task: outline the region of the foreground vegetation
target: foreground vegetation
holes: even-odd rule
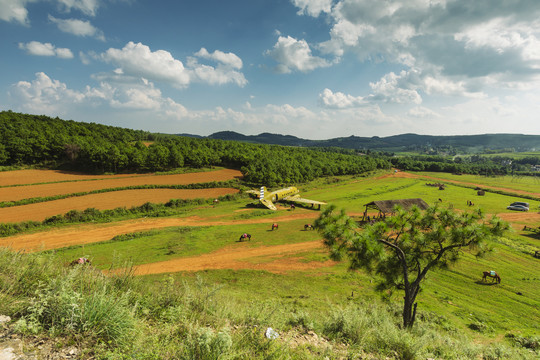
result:
[[[210,270],[197,273],[181,273],[135,277],[126,262],[136,265],[209,253],[233,245],[241,232],[249,231],[254,238],[246,246],[257,247],[320,240],[316,231],[303,231],[304,219],[281,222],[279,231],[269,232],[269,225],[277,213],[248,206],[251,200],[238,195],[223,199],[217,206],[207,201],[173,202],[167,205],[149,204],[142,208],[109,213],[107,220],[99,211],[71,212],[44,226],[57,226],[68,222],[105,221],[144,216],[166,216],[187,214],[201,218],[218,217],[223,225],[170,228],[120,236],[104,242],[27,255],[0,250],[0,314],[11,315],[16,331],[27,336],[51,337],[61,344],[76,344],[86,352],[82,356],[112,359],[312,359],[369,358],[412,359],[533,359],[539,356],[538,334],[540,283],[537,260],[531,256],[539,241],[518,231],[489,244],[493,251],[484,258],[465,255],[455,266],[430,272],[418,301],[419,309],[414,326],[408,330],[402,329],[402,291],[384,292],[382,298],[375,293],[375,277],[362,272],[347,272],[345,263],[280,274],[250,270]],[[431,204],[442,198],[444,206],[451,204],[458,209],[466,209],[465,199],[471,198],[487,213],[509,212],[504,206],[520,197],[493,193],[478,198],[474,189],[449,184],[444,192],[426,185],[423,179],[393,177],[379,173],[371,176],[337,177],[322,178],[301,187],[302,195],[345,207],[352,214],[362,213],[364,203],[374,200],[421,197]],[[321,264],[330,260],[327,252],[315,250],[289,255],[296,262]],[[503,277],[502,284],[481,283],[481,271],[496,269]],[[68,268],[64,264],[82,255],[92,258],[93,266]],[[275,339],[266,338],[265,333],[270,326],[280,335]],[[241,223],[253,219],[268,219],[268,224]],[[298,207],[296,214],[319,214]],[[272,259],[247,259],[262,264]],[[532,208],[537,208],[540,201],[530,201]]]
[[[375,300],[351,301],[339,305],[328,299],[326,305],[329,309],[321,314],[314,314],[297,307],[286,309],[276,300],[238,302],[226,294],[226,289],[209,283],[201,275],[178,282],[172,275],[152,284],[131,276],[129,270],[120,274],[106,276],[90,267],[83,266],[68,268],[59,265],[51,256],[40,254],[25,255],[2,249],[0,255],[0,313],[10,315],[15,318],[14,329],[26,335],[54,336],[84,349],[83,357],[93,356],[105,359],[258,359],[381,358],[411,359],[432,357],[444,359],[504,359],[511,358],[534,359],[538,354],[538,338],[511,334],[505,343],[477,345],[440,315],[424,313],[413,329],[400,330],[400,310]],[[274,339],[264,336],[269,326],[277,330],[278,336]]]

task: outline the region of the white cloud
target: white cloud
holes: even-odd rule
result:
[[[156,88],[153,83],[144,80],[131,84],[123,84],[114,86],[106,82],[102,82],[98,88],[87,86],[81,91],[70,89],[65,83],[52,79],[43,72],[35,73],[35,78],[32,82],[20,81],[12,86],[10,94],[13,105],[21,110],[33,113],[46,114],[53,116],[68,114],[75,111],[80,111],[80,108],[109,106],[113,109],[118,109],[138,111],[152,111],[159,115],[168,117],[185,115],[187,111],[182,105],[175,102],[171,99],[163,96],[160,90]]]
[[[364,105],[367,103],[364,98],[360,96],[356,97],[339,92],[334,93],[329,89],[325,88],[319,96],[319,100],[323,107],[341,109],[356,107]]]
[[[411,103],[418,104],[422,103],[422,98],[416,90],[414,84],[412,87],[409,81],[409,73],[404,71],[403,70],[399,76],[392,72],[385,75],[377,83],[370,83],[370,86],[374,92],[370,95],[372,101],[379,101],[392,103],[405,104]]]
[[[288,36],[287,37],[279,36],[277,43],[274,46],[272,50],[267,50],[266,54],[270,56],[279,63],[276,70],[281,73],[288,73],[295,71],[309,72],[321,67],[327,67],[331,65],[328,61],[322,58],[312,55],[310,47],[305,40],[298,40],[292,37]]]
[[[18,104],[21,109],[32,113],[53,114],[63,114],[63,105],[68,104],[79,103],[85,97],[82,93],[68,89],[66,85],[57,80],[50,79],[44,72],[35,73],[36,77],[32,82],[20,81],[12,86],[10,94],[15,105]]]
[[[105,39],[104,35],[102,31],[96,28],[88,21],[81,20],[77,19],[59,19],[49,15],[48,17],[50,21],[56,24],[61,31],[72,34],[78,36],[87,37],[87,36],[96,38],[104,41]]]
[[[418,69],[424,84],[417,88],[427,92],[470,97],[483,95],[483,89],[524,88],[540,79],[540,2],[533,0],[499,1],[495,7],[489,1],[445,0],[389,0],[378,2],[367,0],[337,0],[329,12],[307,11],[308,6],[318,3],[305,0],[291,0],[303,13],[315,17],[325,14],[330,25],[329,39],[313,46],[325,53],[341,57],[346,53],[355,53],[360,61],[380,63],[400,64],[407,69]],[[379,95],[390,101],[405,101],[408,97],[419,99],[408,87],[398,95],[396,86],[406,85],[403,81],[393,86],[391,79],[386,79],[389,83],[379,82],[374,84]],[[391,91],[395,94],[389,97],[386,91]]]
[[[190,81],[189,73],[185,68],[182,62],[173,58],[169,52],[164,50],[159,50],[152,52],[149,47],[140,43],[129,42],[121,49],[110,48],[100,56],[104,61],[113,63],[120,67],[125,74],[129,76],[142,77],[155,81],[160,81],[167,82],[179,87],[183,87],[188,85]]]
[[[27,43],[19,43],[18,45],[20,49],[25,50],[28,54],[38,56],[56,56],[60,58],[69,59],[74,58],[73,54],[70,49],[64,48],[55,48],[55,46],[50,43],[41,43],[36,41],[32,41]]]
[[[89,16],[95,16],[98,9],[100,5],[100,0],[58,0],[61,6],[67,10],[68,12],[74,9],[78,10]]]
[[[236,69],[241,69],[243,65],[242,60],[236,55],[232,53],[225,53],[221,51],[217,50],[210,54],[205,48],[201,48],[198,52],[194,54],[195,56],[216,61],[221,63],[226,66]]]
[[[435,118],[439,118],[442,116],[441,115],[425,107],[420,106],[416,106],[408,111],[407,115],[414,118],[420,118],[420,119],[424,118],[430,119]]]
[[[241,69],[243,65],[242,60],[236,55],[232,53],[225,53],[216,49],[213,53],[209,53],[205,48],[202,48],[194,54],[197,57],[214,61],[219,63],[216,67],[199,63],[197,59],[193,57],[188,58],[187,66],[190,72],[192,80],[213,85],[221,85],[229,83],[234,83],[241,87],[245,86],[248,83],[243,74],[235,69]]]
[[[186,87],[192,82],[198,82],[213,85],[220,85],[232,83],[242,87],[246,85],[247,81],[242,73],[238,71],[242,66],[242,60],[236,55],[232,53],[227,53],[217,50],[212,53],[203,48],[195,53],[195,57],[189,57],[185,66],[183,62],[174,58],[168,51],[163,50],[151,51],[149,47],[140,43],[129,42],[121,49],[110,48],[100,56],[102,60],[113,63],[118,67],[112,75],[101,74],[96,76],[103,80],[107,77],[111,81],[124,82],[143,77],[153,81],[165,82],[177,87]],[[198,58],[207,59],[219,63],[215,66],[199,63]]]
[[[306,14],[311,16],[318,17],[320,13],[329,13],[331,10],[333,0],[290,0],[294,5],[300,9],[298,13],[301,14]]]
[[[28,12],[26,8],[26,4],[32,1],[29,0],[0,0],[0,19],[8,22],[13,21],[21,23],[19,24],[28,25]]]

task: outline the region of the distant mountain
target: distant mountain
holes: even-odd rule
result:
[[[289,146],[316,147],[336,147],[361,150],[366,149],[385,151],[395,151],[414,150],[424,147],[431,147],[435,148],[450,147],[457,149],[471,149],[476,148],[480,150],[513,149],[517,151],[523,151],[540,150],[540,135],[502,134],[465,135],[449,136],[438,136],[411,134],[406,134],[384,137],[361,137],[355,136],[334,138],[325,140],[308,140],[289,135],[262,133],[258,135],[245,135],[232,131],[220,131],[206,137],[212,139],[231,140],[262,144],[271,144]],[[181,136],[193,136],[185,134]]]

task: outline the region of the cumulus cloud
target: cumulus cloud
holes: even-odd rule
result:
[[[424,83],[420,88],[429,92],[446,93],[452,95],[461,94],[468,97],[481,95],[483,87],[512,88],[540,80],[540,2],[531,0],[499,1],[495,7],[490,1],[444,0],[388,0],[380,3],[367,0],[337,0],[331,7],[330,11],[311,11],[319,1],[291,0],[303,14],[316,17],[324,14],[330,25],[329,38],[315,46],[324,53],[340,57],[347,53],[354,53],[360,61],[397,63],[408,69],[417,69]],[[410,88],[403,88],[403,92],[389,96],[384,94],[389,90],[395,93],[395,86],[408,85],[388,78],[373,85],[381,100],[398,102],[418,98]]]
[[[28,18],[27,20],[28,12],[25,5],[32,1],[28,0],[0,0],[0,19],[9,22],[13,21],[24,25],[28,25]]]
[[[58,0],[60,6],[68,12],[74,9],[78,10],[89,16],[95,16],[98,9],[100,5],[100,0]]]
[[[370,83],[373,93],[370,95],[371,101],[380,101],[399,104],[408,103],[420,104],[422,102],[422,98],[415,88],[417,87],[410,80],[410,73],[403,70],[399,76],[392,72],[385,75],[377,83]]]
[[[425,119],[426,118],[438,118],[442,116],[428,108],[420,106],[416,106],[416,107],[410,109],[407,113],[408,116],[415,118]]]
[[[30,82],[26,81],[20,81],[12,85],[10,92],[11,100],[15,107],[28,112],[54,115],[65,114],[80,108],[108,105],[112,108],[139,111],[150,110],[170,117],[175,116],[185,115],[187,111],[184,107],[171,99],[163,96],[160,90],[156,88],[152,82],[142,79],[138,83],[114,85],[103,81],[98,87],[87,86],[82,90],[70,89],[65,83],[52,79],[43,72],[35,73],[35,79]]]
[[[309,72],[321,67],[327,67],[331,65],[326,59],[312,55],[311,49],[305,40],[298,40],[289,36],[279,36],[277,43],[274,46],[272,50],[267,50],[266,54],[270,56],[279,63],[276,69],[279,73],[289,73],[293,71]]]
[[[364,105],[367,103],[363,97],[359,96],[357,97],[339,92],[332,92],[331,90],[326,88],[319,96],[319,100],[323,107],[341,109],[356,107]]]
[[[219,62],[224,65],[236,69],[241,69],[243,65],[242,60],[236,55],[232,53],[225,53],[216,49],[213,53],[209,53],[205,48],[201,48],[195,55],[196,56],[202,58],[213,60]]]
[[[242,69],[243,64],[242,60],[236,55],[232,53],[225,53],[216,49],[213,53],[209,53],[205,48],[201,48],[198,52],[194,53],[195,57],[188,58],[187,66],[188,66],[192,80],[213,85],[221,85],[229,83],[234,83],[241,87],[246,85],[247,81],[242,73],[236,70]],[[218,63],[217,66],[212,66],[204,64],[200,64],[197,58],[210,60]]]
[[[291,0],[294,5],[300,9],[298,13],[301,14],[306,14],[311,16],[318,17],[320,13],[329,13],[331,10],[333,0]]]
[[[101,59],[107,62],[110,62],[120,67],[124,74],[139,77],[143,77],[155,81],[164,81],[180,87],[186,86],[190,81],[189,74],[181,61],[177,60],[167,51],[163,50],[151,51],[149,47],[140,43],[129,42],[121,49],[109,48],[105,53],[101,54]]]
[[[130,42],[121,49],[110,48],[106,52],[101,54],[100,58],[104,61],[112,63],[118,67],[113,74],[108,74],[109,79],[115,78],[118,82],[127,81],[131,78],[137,79],[142,77],[154,81],[165,82],[181,88],[187,86],[192,82],[199,82],[214,85],[220,85],[231,83],[242,86],[248,83],[242,73],[238,71],[242,66],[242,60],[236,55],[232,53],[227,53],[217,50],[212,53],[203,48],[187,59],[186,65],[181,61],[174,58],[170,52],[163,50],[152,51],[149,47],[141,43]],[[199,59],[206,59],[217,62],[216,66],[199,63]],[[108,75],[101,74],[101,78]]]
[[[62,113],[62,104],[69,103],[78,103],[85,97],[82,93],[68,89],[66,85],[57,80],[50,79],[43,71],[35,74],[36,78],[32,82],[20,81],[12,86],[10,93],[14,104],[18,104],[23,110],[35,113],[54,114],[55,112]]]
[[[19,43],[18,45],[20,49],[25,50],[28,54],[38,56],[56,56],[60,58],[69,59],[74,58],[73,54],[70,49],[64,48],[55,48],[55,46],[50,43],[43,43],[35,41],[32,41],[27,43]]]
[[[88,37],[94,37],[100,40],[106,40],[102,31],[96,28],[88,21],[76,19],[59,19],[49,15],[48,17],[50,21],[56,24],[61,31],[72,34],[77,36]]]

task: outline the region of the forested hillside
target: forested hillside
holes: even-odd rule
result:
[[[198,168],[210,166],[223,166],[241,169],[247,182],[271,186],[312,180],[320,176],[354,174],[359,174],[379,168],[389,168],[391,165],[388,159],[362,156],[351,150],[335,149],[313,149],[251,144],[243,142],[212,139],[204,139],[158,134],[97,124],[63,120],[44,116],[30,115],[5,111],[0,113],[0,165],[9,166],[34,165],[98,173],[109,172],[140,172],[169,170],[180,167],[189,167]]]
[[[540,149],[540,135],[504,134],[490,134],[472,135],[438,136],[411,134],[403,134],[385,137],[365,137],[353,136],[319,140],[309,140],[287,135],[264,133],[256,135],[244,135],[230,131],[224,131],[210,134],[207,138],[227,140],[233,140],[264,144],[276,144],[288,146],[319,147],[337,147],[349,149],[364,150],[368,149],[380,151],[414,151],[427,152],[441,150],[446,152],[455,153],[483,152],[489,150],[497,150],[532,151]]]

